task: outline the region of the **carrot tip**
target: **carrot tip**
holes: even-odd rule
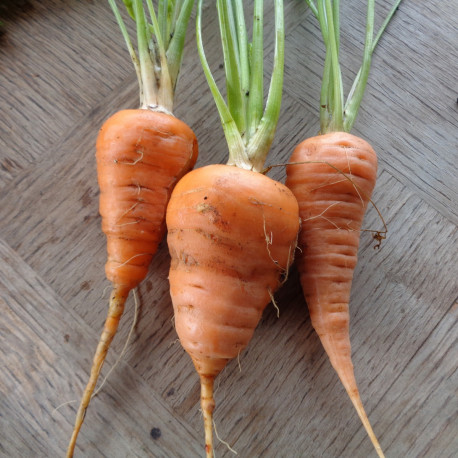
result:
[[[67,458],[71,458],[73,456],[77,438],[85,418],[87,409],[91,399],[102,367],[111,343],[116,333],[124,308],[125,302],[130,291],[124,287],[115,287],[110,297],[109,309],[105,323],[93,360],[89,380],[84,391],[79,408],[77,413],[74,427],[67,451]]]
[[[201,375],[201,406],[204,419],[205,443],[206,458],[213,458],[213,412],[215,405],[213,396],[214,376],[209,376]]]

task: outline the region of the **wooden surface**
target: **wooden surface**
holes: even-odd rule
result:
[[[0,39],[0,340],[2,356],[0,374],[0,457],[63,457],[74,422],[76,403],[60,404],[80,398],[106,311],[105,242],[100,227],[94,153],[96,133],[103,120],[120,108],[137,106],[137,81],[116,25],[105,1],[0,1],[3,34]],[[389,227],[388,238],[377,251],[369,234],[363,234],[351,300],[351,337],[356,374],[365,407],[387,457],[458,457],[457,301],[458,211],[457,179],[458,141],[457,77],[458,73],[458,12],[456,0],[404,1],[377,50],[365,98],[354,131],[372,143],[379,155],[380,166],[374,199]],[[215,418],[218,434],[244,457],[374,457],[371,445],[314,332],[294,269],[276,299],[281,311],[279,319],[273,306],[268,306],[248,348],[218,376]],[[125,356],[90,407],[77,446],[77,457],[203,457],[203,429],[199,407],[199,382],[189,358],[176,340],[167,280],[169,256],[163,243],[139,292],[140,318]],[[323,51],[318,25],[302,0],[285,1],[287,36],[284,98],[279,126],[268,164],[285,163],[295,144],[318,131],[318,99]],[[190,26],[175,112],[195,130],[200,144],[199,165],[225,161],[226,146],[217,114],[196,56],[194,26]],[[360,65],[364,25],[363,0],[342,2],[342,64],[346,90]],[[215,8],[206,1],[204,39],[209,60],[219,83],[222,76]],[[105,374],[119,355],[133,319],[134,305],[131,299],[104,369]],[[271,1],[266,2],[266,50],[273,50]],[[368,209],[365,227],[380,228],[382,224],[373,208]],[[217,457],[233,456],[224,445],[215,439]],[[390,2],[382,1],[376,12],[379,25]],[[270,175],[284,181],[284,168],[276,168]],[[270,72],[271,54],[265,68]]]

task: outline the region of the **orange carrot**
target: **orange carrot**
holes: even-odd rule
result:
[[[363,217],[376,181],[377,161],[376,154],[368,143],[361,139],[345,132],[333,132],[308,139],[297,146],[290,160],[293,165],[288,165],[286,185],[290,188],[298,200],[302,224],[298,242],[300,249],[297,262],[301,283],[313,326],[319,336],[324,348],[350,397],[375,447],[381,456],[381,449],[369,423],[360,398],[353,370],[349,333],[349,303],[353,272],[357,262],[357,254]]]
[[[193,132],[185,123],[170,115],[149,110],[138,109],[120,111],[107,120],[99,132],[96,151],[98,178],[100,190],[100,213],[102,217],[102,229],[107,237],[108,259],[106,265],[106,277],[115,285],[121,285],[131,289],[137,286],[146,276],[150,262],[165,231],[165,211],[172,189],[181,176],[192,168],[197,158],[197,141]]]
[[[300,254],[297,261],[303,291],[309,310],[312,323],[367,432],[378,455],[383,458],[383,452],[370,424],[362,404],[354,375],[349,334],[349,306],[351,286],[355,267],[363,218],[376,182],[377,158],[373,149],[366,141],[349,133],[354,122],[362,99],[368,76],[372,53],[382,33],[401,1],[397,1],[374,40],[374,0],[368,0],[366,35],[363,63],[344,106],[341,72],[339,61],[340,24],[338,3],[327,0],[306,0],[319,22],[326,47],[326,55],[320,101],[320,113],[321,135],[306,140],[296,147],[287,167],[286,185],[292,190],[298,201],[302,223],[299,239]]]
[[[229,165],[210,165],[193,171],[182,178],[173,191],[167,210],[168,244],[171,256],[170,289],[175,315],[176,330],[183,346],[191,357],[201,381],[201,404],[204,420],[206,457],[213,457],[213,441],[212,437],[214,401],[213,386],[215,378],[230,360],[237,357],[249,342],[265,308],[284,279],[293,260],[299,223],[298,204],[291,191],[281,184],[260,173],[273,138],[279,115],[283,77],[284,33],[282,0],[275,0],[276,44],[271,84],[264,111],[262,61],[263,1],[255,1],[252,52],[252,61],[248,61],[248,42],[246,37],[242,2],[235,2],[231,5],[223,0],[218,0],[217,4],[224,54],[229,104],[225,103],[212,76],[203,51],[201,32],[202,1],[198,0],[197,29],[198,48],[202,64],[219,112],[229,148]]]
[[[154,41],[148,34],[149,27],[141,0],[133,1],[130,12],[137,23],[138,41],[140,60],[136,56],[114,0],[109,0],[122,31],[138,74],[143,106],[139,109],[122,110],[110,117],[101,128],[97,137],[96,154],[100,199],[99,208],[102,219],[102,230],[106,234],[108,259],[105,268],[107,278],[113,286],[105,325],[94,356],[89,380],[82,397],[66,456],[73,457],[77,438],[109,348],[117,330],[129,292],[147,276],[149,265],[165,232],[165,213],[172,189],[178,180],[195,165],[198,152],[196,136],[187,125],[172,115],[174,89],[181,59],[185,28],[193,5],[192,0],[181,3],[181,19],[175,25],[177,29],[176,40],[160,36],[154,10],[150,11],[155,37]],[[153,47],[160,57],[160,68],[151,62],[150,52]],[[169,49],[174,46],[173,58],[167,60],[164,47],[166,38]],[[168,20],[165,16],[159,18],[162,22]]]
[[[259,173],[227,165],[212,165],[189,172],[175,187],[167,211],[168,243],[172,261],[169,275],[170,289],[175,315],[175,326],[182,345],[190,355],[201,380],[202,392],[201,400],[205,426],[207,455],[211,453],[212,412],[214,407],[213,392],[213,380],[230,360],[237,357],[249,342],[265,308],[280,285],[293,259],[299,225],[298,206],[295,198],[285,186]]]

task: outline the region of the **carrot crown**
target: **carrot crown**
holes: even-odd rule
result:
[[[158,0],[157,15],[151,0],[146,0],[148,15],[146,14],[143,0],[123,0],[126,9],[136,25],[138,56],[135,50],[127,29],[115,0],[108,0],[121,30],[137,74],[140,92],[140,104],[142,108],[172,113],[173,108],[174,94],[182,59],[186,30],[195,0]]]
[[[252,38],[252,42],[248,42],[242,0],[217,0],[217,6],[225,68],[227,104],[216,84],[205,56],[202,39],[202,0],[198,0],[196,31],[198,50],[203,69],[219,113],[229,149],[229,157],[228,164],[255,171],[261,171],[274,136],[280,112],[283,81],[284,55],[284,37],[283,0],[275,0],[275,46],[273,70],[267,100],[264,108],[263,75],[263,0],[255,0]]]
[[[402,0],[397,0],[390,11],[374,39],[374,11],[375,7],[374,0],[367,0],[367,10],[365,40],[362,65],[356,76],[345,103],[344,98],[340,66],[339,62],[340,34],[339,0],[305,0],[319,22],[326,50],[320,98],[320,132],[323,134],[327,132],[340,131],[350,132],[357,116],[367,83],[373,52],[380,38]]]

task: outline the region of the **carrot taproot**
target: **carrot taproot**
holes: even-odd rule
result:
[[[169,280],[177,333],[183,346],[190,356],[199,375],[201,386],[201,406],[204,419],[205,453],[208,458],[213,456],[213,411],[215,407],[213,388],[215,378],[230,360],[237,357],[249,342],[265,308],[284,279],[293,260],[299,226],[298,204],[290,189],[261,173],[273,138],[279,116],[283,78],[284,43],[283,4],[281,0],[275,0],[275,44],[274,65],[268,97],[264,110],[263,81],[263,0],[256,0],[254,6],[253,40],[250,54],[241,1],[229,2],[218,0],[217,5],[225,65],[228,105],[224,100],[214,80],[205,57],[202,41],[202,0],[198,1],[196,32],[198,49],[203,69],[218,109],[229,150],[228,164],[211,165],[194,170],[182,178],[174,189],[167,210],[167,240],[171,257]]]
[[[182,55],[185,29],[191,13],[193,0],[182,2],[172,16],[174,20],[175,39],[161,35],[160,23],[169,26],[169,15],[155,16],[154,9],[150,8],[152,27],[147,23],[142,1],[125,2],[137,26],[139,59],[135,52],[115,0],[109,1],[123,34],[138,76],[141,98],[141,108],[121,110],[110,117],[102,126],[97,137],[96,150],[97,172],[100,191],[99,209],[102,220],[102,228],[107,240],[107,261],[105,267],[106,276],[113,288],[110,298],[107,318],[93,360],[90,376],[82,397],[76,416],[75,424],[67,451],[67,457],[73,457],[77,438],[109,348],[118,328],[128,295],[147,275],[149,265],[165,232],[165,213],[172,189],[178,180],[193,167],[197,159],[198,149],[196,137],[190,127],[172,115],[174,92]],[[151,61],[153,52],[158,54],[159,65]],[[151,27],[155,36],[154,41],[150,34]],[[167,58],[166,50],[173,51]]]
[[[300,249],[296,261],[300,275],[300,279],[312,324],[318,335],[332,365],[338,374],[353,404],[377,451],[382,456],[380,446],[366,416],[357,387],[351,357],[351,349],[349,333],[349,303],[353,274],[357,261],[357,255],[363,218],[376,181],[377,157],[370,145],[360,138],[344,132],[332,132],[308,139],[297,146],[290,159],[292,164],[288,165],[286,184],[297,198],[302,222],[298,243]]]
[[[190,171],[175,187],[167,211],[168,242],[171,258],[171,266],[169,275],[170,289],[174,309],[175,325],[181,344],[191,357],[200,378],[202,390],[201,405],[204,418],[207,456],[211,456],[212,413],[214,408],[213,383],[215,378],[230,360],[235,359],[248,344],[265,308],[280,285],[293,260],[299,223],[297,202],[292,193],[282,184],[260,173],[228,165],[212,165]]]
[[[298,241],[300,247],[297,262],[302,287],[312,323],[332,364],[349,396],[378,455],[383,458],[383,452],[366,415],[357,386],[351,355],[351,346],[349,334],[349,306],[352,281],[356,263],[363,218],[376,182],[377,166],[377,155],[368,142],[350,133],[361,102],[368,77],[372,53],[383,31],[401,1],[397,1],[374,40],[374,0],[368,0],[366,34],[363,63],[344,106],[341,72],[339,61],[339,4],[330,0],[306,0],[319,21],[326,48],[326,53],[320,102],[320,135],[305,140],[296,147],[288,164],[286,183],[298,200],[302,224]]]

